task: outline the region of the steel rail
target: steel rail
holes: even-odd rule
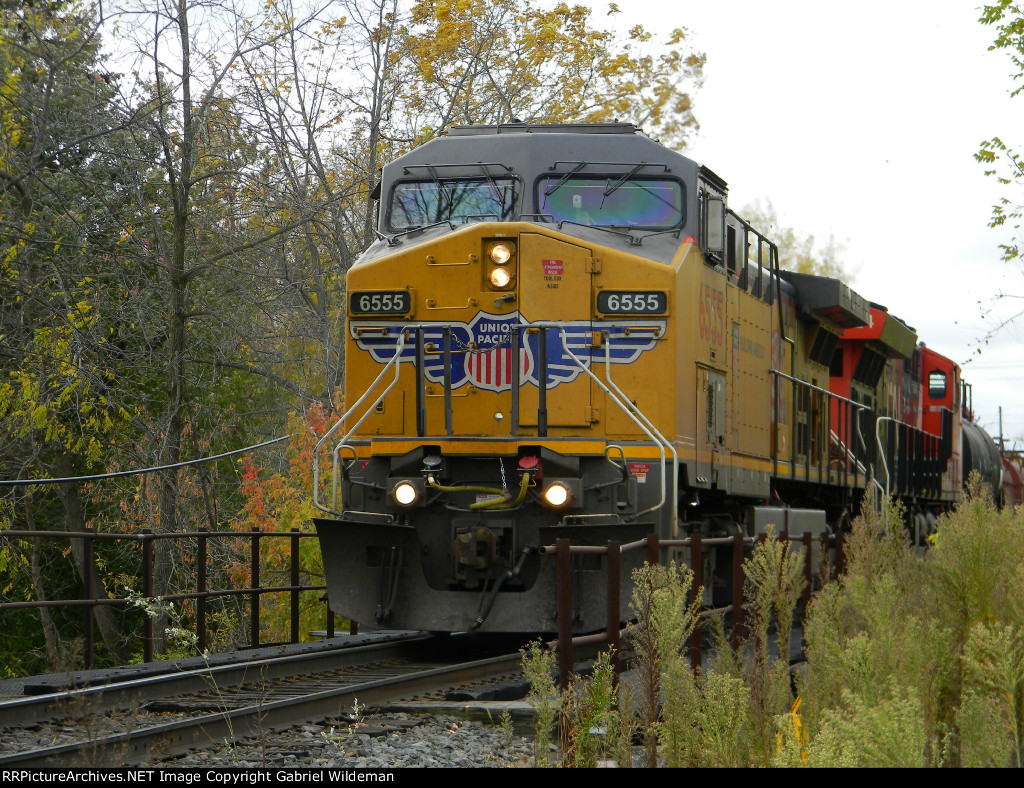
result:
[[[166,759],[215,744],[262,736],[272,731],[338,715],[357,701],[362,705],[375,705],[409,695],[432,691],[444,686],[500,676],[519,669],[523,655],[517,653],[437,668],[416,671],[402,676],[353,683],[319,692],[244,707],[81,742],[44,748],[0,757],[0,767],[122,766],[143,764],[152,758]]]
[[[324,672],[367,662],[369,658],[388,659],[396,657],[430,639],[430,635],[418,633],[400,639],[294,655],[261,658],[147,676],[142,678],[10,700],[0,701],[0,718],[5,726],[13,727],[60,718],[69,714],[100,713],[161,699],[208,691],[212,688],[224,689],[263,680],[273,680]]]

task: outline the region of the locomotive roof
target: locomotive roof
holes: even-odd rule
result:
[[[631,123],[620,122],[602,123],[536,124],[514,122],[505,124],[491,124],[457,125],[449,129],[448,136],[463,136],[517,133],[576,133],[599,134],[626,134],[643,133],[639,127]]]
[[[583,172],[627,172],[640,165],[639,173],[647,175],[669,174],[691,184],[696,181],[698,166],[692,160],[656,142],[631,123],[602,123],[598,124],[515,124],[456,126],[446,135],[435,138],[384,166],[384,181],[427,175],[409,168],[429,166],[446,168],[436,175],[467,175],[485,165],[487,174],[493,177],[509,173],[524,178],[530,185],[535,178],[555,170],[566,171],[585,161],[587,167]]]

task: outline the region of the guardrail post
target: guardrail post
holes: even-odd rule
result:
[[[612,664],[615,686],[618,686],[621,666],[620,659],[620,622],[621,548],[621,541],[609,540],[607,548],[607,640]]]
[[[701,594],[702,576],[702,538],[700,534],[694,534],[690,537],[691,567],[693,577],[691,593],[693,602],[701,605],[702,599],[697,595]],[[700,668],[702,660],[701,641],[701,629],[699,625],[694,628],[691,636],[690,653],[691,668],[695,671]]]
[[[732,562],[732,592],[733,624],[732,639],[733,649],[738,652],[742,643],[742,633],[744,616],[743,595],[744,588],[742,567],[744,554],[744,538],[742,532],[738,530],[734,536]]]
[[[803,534],[802,541],[805,552],[804,561],[804,571],[806,584],[802,594],[803,602],[803,620],[806,620],[807,613],[812,594],[813,576],[812,547],[813,544],[811,532],[807,531]]]
[[[830,536],[826,529],[820,536],[820,550],[819,577],[819,588],[823,588],[828,581],[830,576],[829,570],[831,562],[829,556]]]
[[[93,589],[94,541],[92,537],[88,535],[81,537],[83,541],[83,599],[87,601],[94,599]],[[84,668],[90,671],[94,666],[95,627],[94,620],[94,605],[88,602],[84,608]],[[84,529],[87,534],[92,534],[92,528],[87,525]]]
[[[804,565],[806,584],[803,594],[803,598],[805,606],[809,603],[812,591],[813,577],[812,546],[812,533],[808,531],[803,534],[802,541],[805,552]]]
[[[196,610],[196,629],[198,649],[200,653],[205,653],[207,645],[205,599],[204,595],[207,590],[207,529],[200,527],[197,539],[197,587]]]
[[[291,618],[291,643],[299,643],[299,570],[300,566],[299,557],[299,530],[292,527],[290,540],[291,544],[291,573],[290,577],[291,589],[290,594],[291,608],[290,612]]]
[[[650,533],[647,538],[648,553],[647,558],[647,563],[653,566],[660,564],[660,541],[659,536],[655,533]]]
[[[573,665],[572,626],[571,569],[570,539],[560,537],[556,542],[558,617],[559,636],[558,640],[559,660],[559,686],[562,691],[567,690]]]
[[[153,576],[152,572],[153,564],[152,532],[147,529],[142,532],[143,548],[143,596],[148,602],[153,596]],[[144,609],[143,636],[143,662],[153,662],[154,630],[152,617]]]
[[[250,548],[251,580],[250,585],[251,591],[250,614],[250,646],[258,649],[260,640],[259,623],[260,595],[259,590],[259,546],[260,534],[257,530],[251,533]]]

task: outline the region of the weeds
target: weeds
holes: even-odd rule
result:
[[[639,622],[630,635],[636,654],[637,671],[640,678],[640,725],[647,747],[647,766],[658,765],[658,743],[668,746],[668,758],[675,766],[685,762],[688,745],[687,726],[692,725],[693,678],[687,663],[687,646],[699,619],[699,602],[703,589],[697,589],[693,595],[695,602],[687,603],[693,579],[691,570],[672,564],[665,566],[646,565],[633,571],[634,584],[632,609]],[[662,691],[666,686],[672,688],[668,695]]]
[[[607,755],[607,733],[614,715],[614,674],[607,652],[596,661],[592,674],[588,677],[574,679],[562,701],[562,713],[560,729],[564,765],[588,769],[595,767],[600,757]]]
[[[561,709],[562,765],[591,766],[606,754],[622,767],[631,763],[633,733],[642,734],[646,765],[819,767],[1024,766],[1024,508],[999,511],[975,479],[958,509],[941,517],[926,556],[916,556],[902,528],[906,513],[892,501],[876,507],[869,497],[846,542],[846,573],[822,585],[805,612],[803,631],[807,661],[793,686],[787,665],[791,627],[803,585],[803,552],[769,533],[744,564],[748,630],[742,648],[733,651],[722,619],[713,616],[706,624],[712,650],[705,670],[690,669],[685,648],[698,622],[698,609],[689,599],[693,580],[686,568],[646,566],[634,573],[633,611],[638,621],[631,630],[636,681],[615,692],[601,667],[560,698],[551,679],[555,656],[532,650],[523,660],[532,663],[531,700],[538,711],[538,765],[549,764],[550,733]],[[773,632],[779,646],[770,647]]]
[[[550,749],[554,725],[561,709],[562,700],[552,676],[555,669],[556,659],[555,653],[544,649],[543,643],[537,641],[522,650],[524,673],[530,685],[528,701],[536,713],[534,761],[537,766],[551,766]]]

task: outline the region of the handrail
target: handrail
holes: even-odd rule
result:
[[[638,420],[624,403],[619,400],[618,396],[614,393],[569,349],[565,330],[562,326],[552,323],[541,323],[540,325],[557,328],[560,333],[563,349],[569,356],[623,411],[659,448],[661,473],[661,498],[656,505],[630,516],[634,520],[647,513],[659,509],[664,505],[666,496],[665,447],[668,442],[661,436],[656,437],[645,425]],[[609,356],[606,351],[606,361]]]
[[[321,445],[332,437],[351,414],[356,411],[363,402],[377,386],[391,365],[395,364],[395,376],[393,381],[378,398],[367,412],[345,436],[333,450],[334,466],[334,474],[332,488],[332,506],[337,506],[338,457],[342,446],[398,381],[401,369],[400,358],[405,342],[405,327],[399,334],[395,355],[385,365],[379,374],[358,400],[348,409],[316,444],[313,454],[314,477],[313,482],[314,504],[319,510],[332,514],[339,514],[335,509],[328,509],[319,502],[319,452]]]
[[[314,504],[319,510],[338,516],[338,489],[341,451],[352,446],[347,442],[398,382],[401,372],[401,356],[406,344],[406,334],[410,331],[419,331],[426,328],[434,328],[441,324],[407,324],[399,330],[393,356],[386,362],[384,367],[359,398],[318,441],[314,450]],[[611,379],[611,339],[609,335],[605,355],[606,375],[609,385],[605,385],[569,347],[565,321],[540,321],[515,325],[514,330],[534,328],[553,328],[559,331],[563,351],[576,366],[597,384],[626,415],[658,448],[660,456],[661,481],[660,500],[654,505],[628,517],[633,520],[664,507],[667,496],[666,448],[672,455],[673,486],[672,491],[672,518],[675,523],[678,505],[678,455],[672,443],[657,431],[653,424]],[[333,437],[352,414],[359,412],[364,403],[378,387],[393,364],[395,368],[393,380],[377,397],[357,421],[338,442],[332,451],[333,465],[332,493],[330,509],[319,498],[320,479],[319,456],[321,446]]]
[[[830,428],[829,431],[831,442],[841,450],[845,462],[852,461],[857,471],[867,476],[869,472],[867,468],[850,448],[846,444],[836,432]]]
[[[825,395],[831,400],[850,406],[859,413],[855,421],[856,435],[863,449],[867,452],[867,442],[864,438],[861,428],[859,414],[864,411],[871,411],[869,406],[825,389],[810,382],[771,367],[769,371],[771,375],[788,381],[795,385],[803,386],[808,390],[818,392]],[[849,449],[830,428],[830,437],[836,440],[843,448],[844,452],[850,453]],[[868,471],[854,453],[853,458],[857,467],[867,475]],[[789,463],[794,464],[792,456]]]
[[[607,343],[605,347],[605,371],[608,384],[619,396],[623,404],[639,418],[643,420],[645,424],[664,446],[668,448],[673,457],[673,479],[671,517],[674,534],[678,520],[679,476],[679,461],[678,454],[673,444],[665,438],[635,404],[631,402],[612,379],[610,356],[611,344],[611,338],[610,333],[606,338]],[[664,477],[664,467],[662,467],[662,474]],[[637,514],[643,514],[652,509]]]
[[[80,599],[54,599],[12,602],[0,601],[0,612],[52,608],[82,609],[82,655],[84,667],[89,670],[94,666],[96,653],[94,609],[100,607],[128,609],[146,600],[167,604],[191,600],[195,603],[193,629],[197,649],[203,653],[209,644],[206,601],[222,598],[249,599],[249,647],[255,648],[261,645],[260,598],[268,594],[289,593],[290,643],[300,643],[300,593],[320,593],[326,590],[326,585],[309,585],[310,573],[300,568],[299,541],[318,537],[313,532],[287,531],[199,531],[164,533],[147,532],[99,533],[90,530],[71,532],[28,529],[0,531],[0,541],[68,540],[71,544],[80,539],[86,554]],[[104,596],[110,587],[108,575],[99,576],[97,567],[93,562],[93,547],[96,541],[117,541],[141,546],[141,596],[130,592],[125,596]],[[176,542],[195,540],[196,570],[194,574],[194,590],[159,594],[153,592],[154,553],[153,542],[169,540]],[[233,581],[226,574],[216,583],[208,575],[207,568],[212,569],[218,564],[208,552],[208,545],[224,541],[235,544],[239,540],[248,541],[250,573],[248,581]],[[290,576],[287,585],[276,583],[268,585],[261,582],[259,564],[260,540],[269,539],[288,539],[290,546],[289,566],[275,569],[275,573],[287,571]],[[155,622],[152,613],[143,616],[141,639],[143,658],[146,662],[154,660]],[[334,615],[327,603],[327,637],[334,637]],[[242,626],[244,619],[239,608],[238,626]]]
[[[879,484],[880,491],[884,492],[886,499],[890,498],[890,490],[891,476],[885,456],[886,452],[881,442],[880,428],[883,421],[887,422],[891,422],[898,425],[902,423],[892,417],[879,417],[876,419],[875,432],[876,444],[878,448],[882,466],[886,476],[886,482],[884,491]],[[898,432],[895,439],[898,441]]]

